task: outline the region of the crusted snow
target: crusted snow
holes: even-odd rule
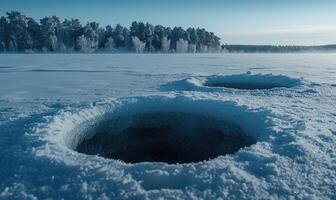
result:
[[[155,55],[136,55],[132,54],[110,55],[60,55],[0,55],[0,147],[2,154],[0,158],[0,199],[43,199],[51,197],[57,199],[117,199],[122,198],[145,199],[200,199],[335,199],[336,183],[336,89],[335,84],[336,60],[333,54],[292,54],[280,55],[237,54]],[[239,124],[247,132],[257,140],[256,144],[242,149],[233,155],[220,156],[212,160],[186,164],[144,163],[130,164],[120,161],[77,153],[73,148],[83,136],[77,133],[88,132],[98,122],[107,117],[128,112],[139,112],[153,108],[204,113],[208,113]],[[244,81],[248,77],[256,77],[261,80],[266,77],[273,81],[280,77],[281,82],[295,81],[292,88],[281,87],[267,90],[245,90],[210,87],[204,86],[202,81],[216,77],[221,79],[232,75]],[[161,87],[173,83],[175,87]]]

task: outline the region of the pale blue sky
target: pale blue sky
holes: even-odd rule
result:
[[[62,19],[71,17],[80,19],[84,25],[88,21],[96,21],[104,26],[108,24],[115,25],[117,22],[128,27],[133,20],[149,22],[153,24],[161,24],[166,26],[199,27],[203,27],[210,31],[212,31],[222,38],[222,43],[237,44],[288,44],[311,45],[336,43],[336,0],[280,0],[276,1],[268,0],[161,0],[124,0],[120,1],[96,0],[6,0],[0,0],[0,14],[4,15],[6,11],[17,10],[29,16],[39,19],[45,16],[56,15]]]

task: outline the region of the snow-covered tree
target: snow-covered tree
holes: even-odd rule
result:
[[[72,25],[70,20],[66,19],[61,23],[59,33],[58,32],[59,49],[61,52],[65,52],[69,49],[70,50],[74,48],[74,45],[72,36],[71,31]]]
[[[77,19],[71,19],[71,22],[69,28],[71,30],[67,30],[69,31],[69,35],[68,40],[64,40],[64,43],[67,47],[68,51],[73,49],[77,50],[76,48],[77,38],[82,35],[83,35],[83,28],[79,20]]]
[[[0,17],[0,41],[2,49],[3,50],[0,50],[1,51],[6,51],[6,45],[8,38],[8,27],[7,29],[8,23],[5,17]]]
[[[8,51],[13,52],[17,51],[16,45],[14,40],[14,43],[12,39],[9,43],[8,50]]]
[[[162,41],[163,37],[164,37],[168,38],[167,37],[165,33],[165,27],[161,26],[162,25],[158,25],[154,27],[154,31],[153,35],[152,44],[155,50],[158,51],[162,51]]]
[[[172,49],[175,49],[177,53],[180,49],[178,51],[176,46],[177,45],[179,40],[181,39],[186,40],[188,39],[185,34],[185,30],[181,27],[174,27],[174,29],[172,31],[171,39],[172,45]]]
[[[99,24],[94,22],[90,22],[92,23],[88,23],[84,28],[84,35],[86,42],[86,46],[85,51],[88,52],[93,52],[97,50],[99,45],[99,33],[98,35],[99,28]],[[80,39],[83,41],[84,41],[82,38]]]
[[[28,18],[27,27],[29,35],[29,41],[30,39],[29,46],[30,46],[29,48],[33,50],[41,50],[42,45],[42,41],[41,40],[42,35],[41,31],[40,26],[33,18]]]
[[[195,44],[197,47],[197,45],[199,42],[199,35],[198,37],[197,32],[195,28],[188,28],[187,31],[189,33],[189,37],[191,39],[189,40],[191,44]]]
[[[197,49],[196,48],[196,44],[188,44],[188,52],[192,53],[196,53]]]
[[[112,38],[113,40],[113,30],[112,26],[109,25],[105,27],[104,38],[104,49],[105,47],[105,43],[107,42],[108,38]]]
[[[5,44],[2,40],[0,43],[0,52],[5,52],[6,50]]]
[[[97,30],[98,38],[98,49],[104,49],[106,41],[106,37],[105,30],[104,28],[100,28]]]
[[[169,52],[170,47],[171,43],[172,42],[168,39],[166,38],[168,37],[164,36],[161,41],[161,51],[165,53]]]
[[[61,42],[59,44],[59,52],[65,53],[66,52],[70,51],[71,53],[72,49],[68,49],[64,44],[65,43]]]
[[[105,45],[105,50],[108,51],[115,51],[115,45],[114,41],[112,37],[108,37],[106,42]]]
[[[125,45],[125,39],[123,34],[123,30],[124,28],[119,24],[117,24],[115,28],[114,28],[112,33],[112,37],[117,48],[118,47],[124,47]]]
[[[181,38],[176,42],[176,52],[179,53],[184,53],[188,52],[188,41]]]
[[[53,51],[57,51],[59,49],[58,40],[56,35],[50,35],[50,40],[51,50]]]
[[[146,43],[141,41],[140,39],[139,41],[139,38],[135,36],[133,36],[132,39],[133,45],[135,49],[135,50],[137,53],[141,53],[143,52],[146,45]]]
[[[94,52],[97,48],[98,45],[98,41],[95,41],[91,39],[87,38],[83,35],[82,35],[77,38],[77,48],[80,52],[85,53],[90,53]]]
[[[124,45],[126,49],[130,49],[132,47],[132,43],[130,35],[130,31],[126,28],[123,29]]]
[[[200,44],[199,51],[199,52],[204,53],[208,53],[208,46],[206,45]]]
[[[79,51],[83,52],[87,52],[88,51],[87,48],[88,44],[87,46],[87,41],[84,35],[82,35],[78,37],[77,40],[76,47]]]
[[[50,17],[46,17],[42,19],[41,20],[41,25],[42,39],[43,47],[44,47],[48,50],[53,51],[57,51],[58,49],[58,44],[55,44],[56,39],[57,41],[57,36],[59,32],[60,28],[60,22],[58,17],[54,16]]]
[[[154,31],[154,26],[148,23],[146,23],[145,32],[145,39],[147,51],[151,52],[155,51],[155,50],[152,43],[153,43]]]
[[[27,18],[19,12],[12,11],[7,13],[8,24],[7,27],[9,36],[9,40],[11,41],[15,48],[14,49],[18,51],[25,51],[23,50],[30,48],[27,46],[27,42],[29,38],[29,34],[27,30]]]
[[[134,36],[138,37],[138,34],[139,30],[138,32],[139,26],[138,22],[134,21],[134,23],[133,21],[130,27],[130,36],[132,37],[136,37]]]

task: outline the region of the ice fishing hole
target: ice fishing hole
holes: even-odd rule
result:
[[[213,91],[212,87],[213,88],[218,89],[225,88],[229,88],[245,90],[264,90],[276,88],[290,88],[298,86],[302,84],[302,79],[292,78],[284,75],[262,74],[251,74],[251,71],[244,74],[223,75],[197,76],[175,81],[171,82],[165,84],[160,86],[160,89],[164,91],[181,90],[185,90],[189,91],[194,90],[209,91]]]
[[[250,146],[256,142],[244,132],[239,126],[204,114],[198,114],[183,112],[155,111],[157,112],[147,112],[120,116],[103,120],[94,130],[89,136],[79,143],[75,149],[79,152],[90,155],[98,155],[105,158],[121,160],[128,163],[151,162],[164,162],[169,164],[198,162],[215,158],[221,155],[233,154],[243,147]]]
[[[222,82],[218,82],[216,83],[206,83],[205,86],[210,87],[223,87],[227,88],[244,89],[251,90],[260,89],[258,90],[265,89],[270,89],[280,87],[287,87],[280,84],[274,84],[262,83],[244,82],[234,82],[228,83]]]
[[[281,75],[274,75],[268,74],[264,75],[260,74],[253,75],[247,74],[238,74],[240,75],[218,76],[211,76],[207,78],[203,85],[209,87],[221,87],[239,89],[254,90],[258,89],[259,90],[277,88],[281,87],[286,88],[290,88],[296,86],[300,84],[300,80],[291,78]]]

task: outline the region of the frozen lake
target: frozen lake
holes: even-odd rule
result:
[[[123,198],[146,199],[168,198],[173,199],[197,198],[212,199],[218,198],[243,199],[335,199],[336,183],[336,54],[0,54],[0,149],[2,153],[0,160],[0,199],[43,199],[50,197],[57,199],[114,199]],[[159,130],[166,134],[156,140],[160,144],[168,146],[173,152],[163,159],[150,157],[165,162],[138,162],[139,156],[149,158],[143,155],[153,153],[136,145],[144,143],[151,144],[151,140],[135,140],[144,130]],[[96,142],[105,140],[109,131],[125,133],[128,137],[109,137],[110,141],[121,140],[117,155],[104,149],[112,147]],[[212,143],[222,137],[212,133],[225,131],[233,147],[227,147],[228,143]],[[82,153],[77,152],[79,146],[99,132],[103,132],[104,137],[85,144]],[[125,152],[124,144],[136,146],[132,152]],[[179,152],[194,157],[187,163]],[[180,152],[177,143],[185,144],[187,139],[187,145]],[[175,133],[173,141],[166,133]],[[131,162],[118,161],[112,157],[126,160]],[[155,146],[158,152],[166,150]],[[192,135],[182,135],[190,130]],[[133,154],[139,151],[143,154]]]

